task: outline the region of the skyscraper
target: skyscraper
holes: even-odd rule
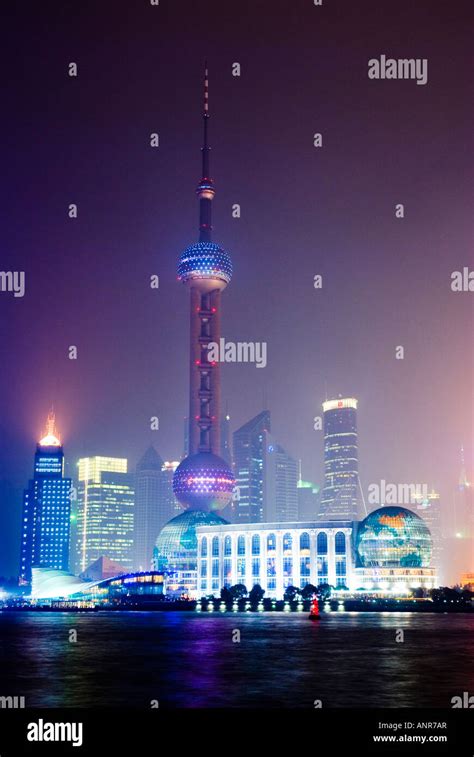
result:
[[[283,447],[277,443],[269,432],[265,430],[264,458],[263,462],[264,482],[264,504],[263,521],[269,522],[298,521],[298,502],[297,493],[298,471],[297,461],[289,455]]]
[[[359,488],[357,432],[357,400],[353,398],[340,398],[323,402],[324,420],[324,482],[319,515],[322,519],[350,520],[356,520],[358,516]]]
[[[78,488],[76,522],[77,541],[76,546],[76,572],[80,573],[85,572],[89,565],[101,557],[107,557],[121,565],[126,569],[131,569],[133,564],[134,494],[132,479],[128,474],[128,459],[96,456],[78,460]]]
[[[474,488],[468,477],[466,469],[464,446],[462,445],[460,451],[460,460],[461,468],[457,487],[454,500],[454,528],[457,538],[470,539],[474,538]]]
[[[435,569],[439,580],[442,572],[443,545],[440,500],[440,494],[433,489],[426,495],[415,495],[416,509],[416,513],[424,520],[430,531],[432,540],[432,565]]]
[[[165,524],[182,510],[174,495],[172,485],[174,472],[179,463],[164,461],[151,445],[137,464],[135,480],[134,541],[134,564],[136,570],[148,570],[151,564],[156,540],[161,530]]]
[[[264,461],[265,455],[266,433],[270,431],[270,411],[264,410],[233,433],[233,448],[236,483],[236,496],[234,506],[234,515],[232,519],[235,523],[250,523],[261,522],[264,517]]]
[[[311,521],[316,519],[318,513],[319,501],[319,495],[320,489],[318,485],[302,479],[301,466],[301,461],[299,461],[299,476],[297,486],[298,510],[298,521]]]
[[[162,514],[165,522],[182,511],[182,507],[176,498],[173,489],[173,483],[174,473],[179,465],[179,461],[164,461],[162,468],[161,488],[162,510]]]
[[[231,469],[233,465],[232,456],[231,440],[230,421],[230,416],[227,411],[223,416],[221,422],[220,449],[220,455],[227,463]]]
[[[162,511],[162,471],[163,461],[151,445],[136,465],[135,486],[134,534],[134,566],[136,570],[148,570],[151,563],[154,545],[159,532],[168,518]]]
[[[60,439],[55,430],[55,417],[52,411],[48,417],[45,435],[38,441],[34,463],[34,476],[24,493],[22,527],[20,577],[22,583],[31,583],[32,567],[51,568],[61,570],[68,570],[69,564],[70,518],[70,500],[71,478],[64,478],[64,454]]]

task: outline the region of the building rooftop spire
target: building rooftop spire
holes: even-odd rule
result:
[[[47,418],[45,431],[45,435],[40,439],[39,444],[41,446],[61,446],[61,442],[56,432],[55,425],[55,413],[52,407]]]

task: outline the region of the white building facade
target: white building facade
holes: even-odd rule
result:
[[[218,593],[221,588],[243,583],[249,590],[258,583],[268,597],[280,599],[288,586],[303,587],[308,584],[328,583],[335,587],[350,587],[354,581],[354,560],[352,538],[352,523],[348,521],[315,522],[302,522],[231,524],[212,526],[197,527],[197,597]]]

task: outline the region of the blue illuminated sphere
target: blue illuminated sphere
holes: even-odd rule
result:
[[[230,502],[235,484],[235,478],[228,464],[220,457],[211,453],[205,453],[201,452],[187,457],[180,464],[175,471],[173,479],[173,490],[177,500],[183,505],[194,510],[211,511],[223,509]]]
[[[232,275],[232,264],[229,256],[225,250],[213,242],[204,241],[195,243],[184,250],[180,258],[178,266],[178,279],[184,283],[191,283],[204,291],[216,289],[224,289],[231,279]]]
[[[429,567],[432,553],[432,541],[429,529],[422,518],[412,511],[399,506],[385,506],[370,513],[360,524],[358,531],[356,543],[357,551],[362,567],[381,567],[408,568]]]
[[[153,559],[155,570],[166,571],[195,571],[197,564],[197,542],[196,527],[201,526],[226,525],[227,521],[214,513],[191,510],[187,510],[170,520],[163,528],[158,536],[154,550]]]

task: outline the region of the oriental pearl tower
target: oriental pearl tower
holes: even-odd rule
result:
[[[194,587],[183,585],[178,576],[197,569],[197,542],[195,528],[199,525],[216,525],[226,523],[216,512],[229,504],[235,484],[235,478],[227,462],[218,455],[220,448],[220,364],[207,359],[209,343],[220,343],[220,325],[221,293],[230,282],[232,274],[232,265],[228,253],[212,240],[211,212],[215,192],[214,183],[210,175],[210,148],[208,142],[209,103],[208,72],[206,63],[204,81],[203,138],[202,155],[202,177],[196,189],[199,205],[199,240],[185,249],[178,262],[178,279],[188,288],[190,301],[190,373],[189,396],[189,454],[176,469],[173,480],[173,490],[177,500],[187,509],[168,523],[159,534],[154,553],[154,561],[156,569],[177,571],[176,588],[188,589],[191,594]]]

